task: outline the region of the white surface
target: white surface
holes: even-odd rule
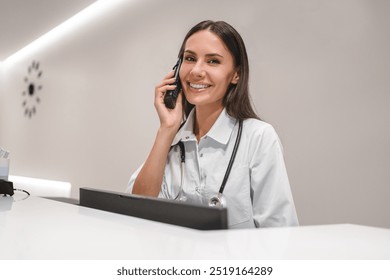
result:
[[[242,230],[212,231],[201,231],[154,222],[127,216],[92,209],[36,197],[29,197],[23,200],[24,194],[18,193],[12,198],[0,197],[0,240],[6,240],[1,246],[0,259],[390,259],[390,230],[346,224],[340,225],[311,226],[292,228],[277,228]]]

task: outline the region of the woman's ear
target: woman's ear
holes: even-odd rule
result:
[[[236,72],[235,72],[231,81],[232,84],[237,84],[239,80],[239,75],[238,71]]]

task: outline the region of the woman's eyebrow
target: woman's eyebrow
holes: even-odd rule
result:
[[[215,56],[223,58],[223,56],[217,53],[212,53],[204,55],[207,57],[217,57]],[[196,52],[195,52],[191,50],[185,50],[185,53],[190,53],[188,54],[196,55]]]

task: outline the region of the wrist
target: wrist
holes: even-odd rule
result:
[[[160,137],[164,138],[171,142],[175,136],[178,130],[178,127],[176,126],[160,126],[157,133],[157,136]]]

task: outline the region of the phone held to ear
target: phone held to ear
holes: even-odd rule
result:
[[[173,68],[175,71],[174,75],[175,79],[174,85],[176,85],[176,88],[173,90],[167,90],[164,97],[164,102],[166,107],[170,109],[174,109],[176,104],[176,101],[180,92],[181,88],[181,86],[179,74],[182,61],[182,60],[180,57],[176,64]]]

